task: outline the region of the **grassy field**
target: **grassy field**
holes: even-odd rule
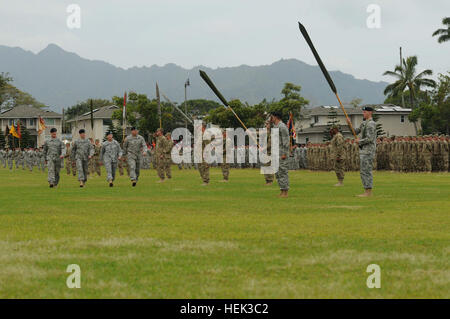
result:
[[[359,173],[347,173],[345,188],[331,187],[336,181],[333,173],[300,171],[290,172],[291,190],[289,199],[279,199],[277,186],[266,187],[258,170],[232,170],[230,183],[219,183],[222,174],[216,169],[211,170],[211,185],[202,188],[198,172],[173,170],[174,179],[164,184],[157,184],[155,170],[145,171],[137,188],[131,188],[128,179],[120,176],[113,189],[107,187],[103,176],[90,179],[85,189],[80,189],[75,178],[63,174],[60,188],[48,189],[45,173],[18,171],[14,174],[0,168],[0,298],[424,298],[450,298],[450,174],[394,174],[387,172],[376,172],[374,198],[358,198],[354,195],[362,192]],[[381,289],[368,289],[366,267],[373,262],[381,267]],[[68,289],[66,268],[70,263],[81,266],[81,289]]]

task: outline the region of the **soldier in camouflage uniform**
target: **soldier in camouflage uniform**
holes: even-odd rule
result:
[[[439,139],[440,152],[441,156],[441,167],[440,171],[443,172],[448,172],[449,158],[449,146],[446,139],[445,135],[441,135]]]
[[[424,165],[424,171],[428,173],[432,173],[432,163],[433,147],[431,139],[431,137],[426,135],[422,144],[422,150]]]
[[[155,151],[156,159],[156,166],[157,174],[160,179],[160,183],[164,182],[166,177],[166,172],[165,168],[166,162],[165,154],[168,147],[169,142],[167,138],[163,135],[163,129],[159,128],[156,133],[156,147]]]
[[[210,180],[209,169],[209,165],[206,161],[203,155],[204,150],[208,142],[208,141],[202,139],[202,147],[201,152],[202,162],[198,164],[198,168],[201,178],[203,182],[203,186],[207,186],[208,185]],[[202,122],[202,137],[206,129],[206,124]]]
[[[4,149],[0,149],[0,162],[4,169],[5,167],[6,169],[6,151]]]
[[[113,183],[115,179],[118,161],[121,161],[122,151],[120,145],[117,141],[113,139],[113,135],[112,132],[107,132],[107,140],[103,144],[101,149],[100,158],[103,163],[105,167],[107,178],[107,182],[109,183],[109,187],[113,187]]]
[[[171,138],[171,133],[166,133],[165,138],[167,139],[167,143],[165,148],[164,151],[164,171],[167,178],[170,179],[172,178],[171,171],[172,162],[171,153],[172,149],[174,145],[173,141]]]
[[[127,158],[128,165],[130,173],[130,179],[133,187],[135,187],[139,178],[140,172],[140,166],[141,158],[143,154],[147,147],[144,138],[140,135],[138,135],[138,131],[135,127],[131,127],[131,134],[126,138],[124,143],[123,150],[124,154],[126,154]]]
[[[65,166],[67,175],[70,175],[72,166],[71,159],[70,161],[71,155],[71,150],[70,143],[66,143],[66,148],[65,159]]]
[[[360,150],[360,173],[363,186],[366,191],[362,194],[357,196],[361,197],[367,197],[372,195],[373,181],[372,168],[373,170],[373,159],[375,155],[376,149],[376,124],[371,117],[374,110],[371,106],[367,106],[363,108],[363,114],[364,120],[356,131],[357,134],[361,133],[361,138],[357,140]],[[351,125],[349,121],[349,126]]]
[[[76,161],[77,170],[78,174],[78,179],[80,183],[80,188],[84,187],[87,180],[88,173],[89,169],[89,160],[93,158],[94,152],[94,147],[90,140],[86,139],[86,134],[84,129],[79,130],[80,139],[74,142],[71,154],[72,158],[71,159],[72,161]]]
[[[227,153],[225,153],[229,150],[232,151],[231,146],[231,140],[227,138],[226,130],[225,132],[224,130],[222,134],[223,136],[223,159],[221,164],[220,162],[221,170],[222,170],[223,182],[228,182],[229,178],[230,164],[226,162]]]
[[[12,149],[9,149],[7,146],[6,151],[6,157],[8,164],[9,170],[12,171],[13,167],[14,153]]]
[[[271,113],[271,121],[274,128],[279,128],[279,166],[278,170],[275,175],[280,188],[280,193],[279,197],[283,197],[284,198],[288,197],[289,185],[289,174],[287,157],[289,156],[289,149],[290,139],[289,132],[286,125],[280,120],[282,116],[280,112],[276,111]]]
[[[267,120],[265,124],[267,132],[267,141],[266,152],[267,156],[271,157],[271,142],[272,144],[271,137],[271,124],[270,120]],[[275,177],[275,174],[264,174],[266,184],[264,184],[268,186],[272,185]],[[268,163],[264,164],[262,165],[268,168],[271,164],[270,160]]]
[[[331,157],[334,163],[334,168],[338,182],[338,183],[334,185],[338,187],[343,185],[343,181],[345,176],[344,169],[345,144],[344,139],[337,126],[331,128],[330,133],[332,137],[331,144]]]
[[[44,149],[43,154],[45,159],[48,166],[48,177],[49,187],[52,188],[57,186],[59,182],[60,178],[60,174],[61,164],[63,159],[65,155],[65,149],[64,144],[57,136],[57,129],[53,127],[50,131],[51,135],[51,139],[45,142],[43,149]]]
[[[97,139],[95,140],[94,149],[94,155],[92,159],[92,176],[94,176],[96,172],[98,176],[101,176],[101,152],[102,146],[100,143],[99,139]]]

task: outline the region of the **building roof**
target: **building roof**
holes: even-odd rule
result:
[[[111,106],[106,106],[96,109],[93,110],[93,118],[96,119],[111,119],[113,112],[121,108],[115,105],[109,105]],[[90,111],[88,112],[70,120],[67,123],[86,120],[90,120],[91,118],[91,113]]]
[[[316,126],[310,127],[302,129],[297,129],[296,134],[297,132],[297,137],[298,135],[311,134],[316,134],[314,133],[321,134],[326,130],[330,128],[326,125],[318,125]],[[351,133],[351,131],[348,125],[339,125],[340,132],[343,133]]]
[[[6,110],[4,110],[0,113],[0,119],[6,119],[35,118],[39,118],[39,116],[43,118],[62,118],[61,114],[48,110],[27,105],[20,105]]]
[[[376,109],[376,112],[384,113],[384,114],[388,113],[392,113],[399,114],[397,113],[409,114],[411,111],[411,109],[405,108],[391,104],[367,104],[369,105],[364,105],[360,107],[355,107],[347,105],[343,107],[348,115],[362,115],[362,108],[365,106],[370,106]],[[313,116],[328,115],[331,109],[335,109],[337,114],[342,116],[344,115],[341,108],[338,106],[318,106],[311,108],[303,108],[301,111],[301,116],[304,118],[309,118]]]

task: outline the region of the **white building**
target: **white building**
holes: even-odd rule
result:
[[[308,142],[315,143],[321,143],[324,137],[324,133],[330,120],[329,115],[331,110],[335,110],[337,114],[336,120],[339,120],[339,125],[344,136],[350,138],[353,136],[350,129],[347,124],[346,119],[344,114],[339,106],[320,106],[318,107],[302,109],[299,120],[295,123],[297,135],[297,143],[303,144]],[[389,105],[381,104],[379,105],[369,105],[377,110],[373,113],[377,114],[379,118],[378,123],[382,124],[382,127],[387,136],[413,136],[417,134],[413,123],[409,121],[408,117],[412,110],[393,105]],[[354,128],[358,128],[363,120],[363,116],[362,107],[358,107],[346,106],[345,109]],[[420,130],[420,124],[418,121],[416,129]]]
[[[118,106],[112,105],[110,106],[106,106],[93,110],[93,131],[91,124],[91,113],[90,111],[84,114],[73,119],[67,121],[67,124],[69,124],[73,139],[77,139],[79,135],[78,133],[80,129],[85,129],[87,138],[100,139],[98,140],[102,141],[111,124],[114,123],[114,127],[121,127],[120,123],[116,120],[112,120],[112,116],[115,111],[120,109]]]
[[[22,128],[26,128],[29,132],[31,136],[33,146],[38,147],[42,146],[46,140],[50,138],[50,128],[56,128],[61,135],[62,130],[62,115],[55,112],[27,105],[20,105],[9,109],[3,110],[0,114],[0,126],[3,132],[5,130],[7,125],[10,128],[15,125],[20,121]],[[39,135],[38,130],[39,116],[44,120],[46,127],[45,131]]]

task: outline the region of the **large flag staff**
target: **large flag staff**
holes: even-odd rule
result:
[[[240,123],[245,129],[245,130],[249,130],[248,129],[244,123],[243,123],[239,117],[231,107],[223,96],[208,76],[204,71],[200,70],[200,75],[202,78],[216,95],[222,102],[226,108],[230,109],[234,115]]]
[[[186,113],[185,113],[177,106],[163,93],[161,93],[161,94],[166,101],[170,104],[185,117],[185,119],[191,123],[192,124],[194,124],[193,120],[186,115]]]
[[[159,128],[162,129],[162,122],[161,105],[160,96],[158,84],[156,82],[156,95],[158,108],[159,124]]]
[[[356,132],[355,131],[348,116],[342,103],[337,92],[337,90],[326,68],[323,63],[312,42],[309,36],[305,27],[299,22],[298,22],[300,30],[302,34],[309,46],[317,62],[331,89],[334,93],[346,118],[352,132],[355,138],[357,138]]]
[[[94,126],[93,109],[93,101],[94,100],[90,99],[90,114],[91,130],[91,134],[93,141],[94,139]]]
[[[237,119],[246,131],[248,131],[248,129],[246,126],[235,112],[231,107],[223,96],[208,76],[204,71],[200,70],[200,75],[202,78],[216,95],[222,102],[223,103],[225,107],[232,111],[232,112]],[[258,147],[259,149],[259,144],[254,136],[248,132],[250,137],[251,137]]]

